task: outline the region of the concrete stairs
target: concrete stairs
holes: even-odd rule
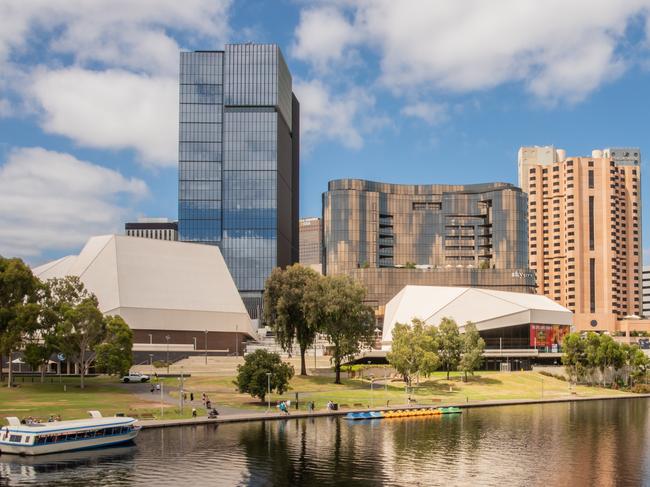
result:
[[[237,372],[237,365],[244,363],[244,356],[207,356],[207,365],[205,356],[191,356],[181,360],[169,366],[169,374],[180,374],[181,372],[195,376],[234,376]],[[164,374],[168,373],[166,367],[158,369],[150,365],[143,364],[133,366],[131,370],[150,375],[155,373]],[[316,356],[316,369],[329,369],[331,366],[329,356]],[[300,356],[294,356],[290,357],[286,356],[281,358],[286,362],[294,366],[296,373],[300,373]],[[308,369],[314,369],[314,355],[307,355],[306,364]]]

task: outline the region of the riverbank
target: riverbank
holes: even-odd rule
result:
[[[292,412],[288,415],[276,412],[234,414],[209,420],[206,416],[189,419],[148,420],[137,422],[144,429],[213,424],[262,421],[271,421],[306,418],[342,416],[352,412],[366,412],[370,409],[350,409],[334,411],[327,410],[323,411],[306,412],[300,411]],[[471,403],[447,403],[440,405],[446,407],[452,406],[465,409],[506,406],[544,404],[606,400],[624,400],[650,398],[650,394],[629,394],[580,397],[570,396],[560,398],[505,400],[496,400]],[[372,411],[392,411],[414,409],[420,409],[424,406],[404,406],[371,408]],[[425,406],[429,409],[434,406]]]
[[[179,393],[180,382],[179,378],[165,378],[160,380],[164,394],[152,389],[152,384],[120,384],[115,377],[95,377],[86,381],[87,388],[79,389],[78,378],[64,376],[61,383],[19,382],[16,388],[0,387],[0,418],[8,416],[33,417],[45,420],[51,415],[60,415],[64,420],[87,417],[87,410],[99,410],[106,416],[120,413],[142,419],[164,420],[190,418],[193,407],[202,415],[207,414],[200,398],[204,392],[223,416],[236,417],[266,414],[267,402],[237,392],[233,383],[234,377],[192,377],[185,380],[183,385],[187,400],[181,413]],[[436,373],[407,391],[402,380],[386,378],[359,379],[343,378],[341,385],[332,384],[332,378],[313,376],[304,377],[296,376],[291,380],[289,389],[284,395],[270,394],[272,409],[279,400],[291,400],[293,406],[298,403],[301,412],[307,413],[307,403],[313,403],[316,410],[325,411],[328,400],[337,403],[345,411],[374,409],[381,407],[406,404],[409,396],[414,407],[429,407],[447,404],[472,404],[496,401],[559,399],[573,396],[580,397],[627,396],[622,391],[598,387],[578,386],[570,387],[567,382],[534,372],[489,372],[481,371],[465,383],[458,373],[447,380],[444,373]]]

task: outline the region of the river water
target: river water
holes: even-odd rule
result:
[[[303,419],[143,430],[134,446],[42,457],[22,458],[5,455],[0,458],[0,485],[75,486],[180,486],[184,487],[242,485],[405,485],[480,485],[539,486],[650,485],[650,446],[649,399],[620,400],[466,409],[462,415],[357,421],[334,418]]]

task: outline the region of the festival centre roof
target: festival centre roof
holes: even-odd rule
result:
[[[218,247],[207,245],[116,235],[104,235],[90,238],[78,256],[68,256],[32,269],[34,274],[42,280],[69,275],[78,275],[87,288],[97,296],[100,309],[105,314],[120,314],[132,329],[223,331],[253,334],[251,321]]]
[[[525,324],[541,324],[572,325],[573,315],[571,311],[543,295],[509,292],[478,288],[430,286],[419,286],[407,285],[386,304],[382,340],[382,344],[389,347],[392,340],[392,331],[396,323],[411,323],[413,318],[418,318],[428,324],[438,325],[444,316],[454,319],[462,332],[466,322],[473,322],[479,331]]]

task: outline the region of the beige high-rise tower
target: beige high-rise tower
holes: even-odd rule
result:
[[[619,320],[630,315],[641,315],[641,221],[640,152],[638,148],[615,148],[592,151],[591,157],[566,157],[565,151],[548,147],[521,147],[518,154],[519,184],[529,194],[529,259],[531,269],[536,272],[538,293],[543,294],[575,312],[574,323],[577,330],[614,331],[619,329]]]

